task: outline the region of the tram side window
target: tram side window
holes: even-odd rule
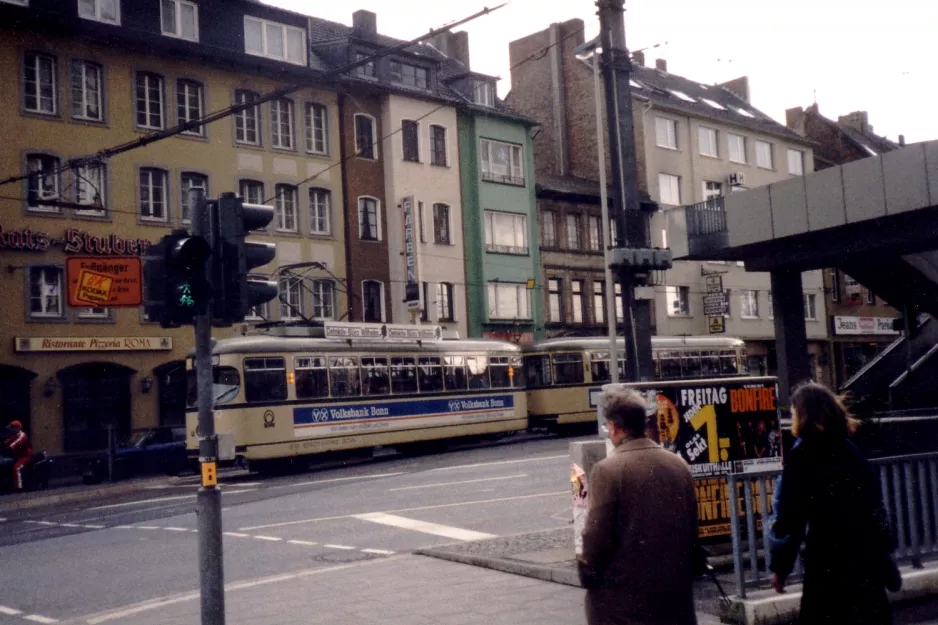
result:
[[[511,377],[508,372],[510,365],[509,356],[493,356],[489,358],[489,372],[492,388],[511,388]]]
[[[390,391],[390,382],[387,358],[380,358],[364,357],[361,359],[362,371],[362,391],[363,395],[387,395]]]
[[[488,371],[487,357],[481,356],[476,357],[467,357],[466,362],[469,375],[469,389],[485,389],[490,387]]]
[[[333,397],[338,397],[357,396],[360,392],[359,371],[357,358],[345,357],[331,357],[329,364],[330,380]]]
[[[701,363],[699,351],[687,351],[682,354],[682,376],[685,378],[697,378],[701,377]]]
[[[550,364],[549,356],[545,355],[526,356],[524,362],[527,387],[538,387],[547,386],[551,385]]]
[[[418,386],[416,370],[416,359],[407,357],[391,357],[391,376],[392,392],[396,394],[415,393],[418,391]]]
[[[595,383],[600,382],[609,382],[611,378],[610,356],[608,352],[593,352],[590,354],[591,368],[591,381]]]
[[[555,384],[575,384],[584,382],[583,359],[582,354],[578,353],[560,353],[552,355],[553,367],[553,376]]]
[[[322,398],[329,396],[328,372],[325,357],[297,357],[294,364],[295,374],[295,391],[297,399]]]
[[[719,376],[721,372],[720,367],[720,358],[718,352],[710,351],[701,351],[701,376],[708,377]]]
[[[442,359],[438,357],[421,357],[418,361],[419,365],[418,367],[419,389],[421,393],[428,393],[443,391],[443,376]]]
[[[662,351],[659,355],[660,375],[661,379],[677,379],[682,378],[680,353],[676,352]]]
[[[446,356],[444,372],[446,390],[466,390],[467,386],[467,379],[465,365],[465,357],[459,356]]]
[[[250,402],[256,402],[279,401],[287,399],[287,386],[285,362],[285,358],[247,358],[243,360],[245,395],[245,401]]]
[[[738,375],[740,372],[737,363],[737,357],[735,352],[724,352],[720,358],[722,366],[722,373],[725,375]]]
[[[524,388],[523,365],[523,359],[521,355],[510,356],[510,365],[509,376],[512,388]]]

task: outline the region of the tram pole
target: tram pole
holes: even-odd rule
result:
[[[221,505],[221,492],[217,485],[217,468],[218,446],[213,413],[212,336],[212,310],[211,297],[208,301],[204,313],[195,316],[195,335],[198,412],[199,458],[202,480],[197,495],[198,548],[201,598],[201,625],[225,625]],[[214,241],[210,211],[200,189],[192,189],[189,193],[189,205],[194,235],[203,237],[210,242]]]

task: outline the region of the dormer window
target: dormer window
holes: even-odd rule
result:
[[[373,79],[376,78],[376,74],[375,61],[373,60],[365,64],[356,68],[354,72],[357,77]],[[369,52],[356,52],[354,56],[354,63],[365,59],[373,54]]]
[[[244,16],[244,32],[245,50],[247,54],[265,57],[299,65],[306,65],[306,33],[303,29],[254,17]]]
[[[494,107],[495,103],[494,86],[490,81],[476,79],[472,81],[473,89],[473,102],[481,106]]]
[[[425,90],[429,90],[429,71],[425,68],[401,62],[402,61],[391,60],[390,65],[391,82],[405,86]]]

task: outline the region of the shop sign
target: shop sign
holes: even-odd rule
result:
[[[710,334],[714,334],[725,333],[725,317],[721,316],[714,317],[708,317],[708,326]]]
[[[900,333],[893,329],[893,318],[873,317],[834,316],[834,333],[837,335],[896,335]]]
[[[172,337],[15,337],[15,352],[51,352],[72,351],[95,352],[126,351],[169,351],[173,349]]]
[[[418,289],[416,243],[414,217],[413,211],[414,201],[413,196],[406,196],[402,201],[406,275],[406,286],[405,299],[408,309],[416,311],[420,309],[420,298]]]
[[[152,243],[145,239],[129,239],[113,234],[97,236],[77,228],[68,228],[61,238],[54,238],[50,234],[28,228],[20,230],[5,230],[0,225],[0,250],[15,250],[44,252],[51,247],[62,247],[65,253],[74,254],[117,256],[143,256]]]
[[[122,258],[104,257],[69,257],[66,263],[66,273],[68,285],[69,305],[76,307],[130,307],[139,306],[142,302],[141,260],[139,256]]]

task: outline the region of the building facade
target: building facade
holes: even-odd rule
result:
[[[571,20],[510,43],[512,63],[547,47],[547,55],[513,72],[509,105],[542,124],[534,145],[539,184],[538,205],[549,330],[559,333],[605,334],[602,311],[603,293],[602,241],[598,186],[595,100],[592,60],[577,58],[576,48],[584,42],[582,20]],[[704,85],[668,72],[666,62],[659,58],[654,67],[645,67],[642,53],[633,54],[632,91],[639,186],[648,209],[660,208],[652,216],[650,230],[652,246],[667,247],[668,229],[685,227],[672,218],[672,208],[703,201],[742,188],[758,186],[810,171],[813,160],[810,142],[751,106],[745,77],[724,85]],[[768,275],[746,272],[744,267],[725,263],[680,262],[655,280],[654,329],[658,335],[700,335],[709,333],[709,321],[702,308],[707,275],[720,275],[730,306],[724,321],[726,335],[746,339],[750,370],[765,372],[774,371],[774,336]],[[817,271],[803,275],[805,307],[811,351],[817,378],[825,380],[828,362],[822,276]],[[603,142],[607,138],[605,118],[601,122]]]
[[[286,265],[309,265],[306,277],[280,281],[284,298],[254,311],[253,320],[298,318],[302,314],[329,317],[347,306],[336,285],[345,281],[345,232],[336,209],[344,204],[339,142],[338,99],[334,90],[310,87],[204,126],[194,126],[163,140],[104,159],[91,159],[67,168],[69,158],[85,157],[191,120],[293,82],[316,84],[323,68],[310,49],[306,17],[252,2],[159,0],[128,2],[32,0],[20,4],[0,3],[0,62],[12,80],[0,96],[0,128],[6,145],[0,152],[0,170],[5,176],[30,173],[27,179],[3,188],[2,251],[7,268],[0,313],[8,338],[0,354],[0,395],[4,418],[20,418],[37,446],[54,453],[87,451],[104,447],[107,424],[113,423],[122,436],[134,427],[181,423],[183,419],[186,384],[184,358],[192,346],[192,329],[165,330],[144,318],[142,309],[69,306],[72,274],[65,272],[68,259],[82,255],[136,258],[172,228],[189,228],[186,190],[199,186],[212,198],[224,192],[239,192],[248,202],[273,204],[276,217],[261,238],[277,245],[277,259],[262,271],[273,274]],[[314,280],[323,288],[311,293]]]
[[[830,331],[831,374],[834,387],[840,387],[900,335],[892,327],[892,321],[899,313],[874,293],[841,270],[829,269],[824,271],[826,320]],[[786,126],[813,142],[814,170],[820,170],[899,149],[906,143],[901,135],[897,143],[874,133],[866,111],[858,111],[842,116],[835,121],[820,114],[818,104],[813,104],[805,108],[796,107],[786,110]]]

